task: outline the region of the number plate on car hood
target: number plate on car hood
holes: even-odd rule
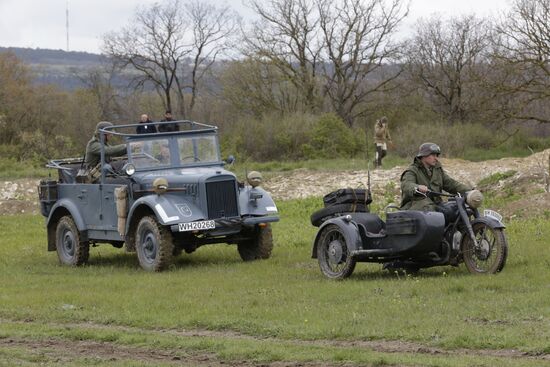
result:
[[[213,220],[209,220],[205,221],[200,221],[194,222],[180,223],[178,224],[180,232],[185,231],[205,230],[214,229],[215,227],[215,221]]]

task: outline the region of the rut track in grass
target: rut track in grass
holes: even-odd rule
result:
[[[278,338],[270,336],[255,336],[229,330],[184,329],[178,328],[144,328],[115,325],[108,325],[89,322],[83,323],[39,323],[51,327],[59,327],[84,330],[86,329],[127,333],[170,335],[177,337],[200,338],[212,338],[229,340],[233,339],[266,342],[287,343],[293,345],[319,347],[352,348],[383,353],[403,353],[446,356],[455,357],[468,356],[491,357],[509,359],[522,359],[550,361],[550,353],[525,352],[513,349],[469,349],[465,348],[447,349],[414,342],[394,340],[333,340],[321,339],[311,340]],[[115,353],[114,349],[120,349],[122,354],[135,349],[135,355],[151,353],[151,350],[110,343],[99,342],[91,341],[70,341],[69,350],[83,346],[83,350],[87,350],[89,346],[105,344],[107,353]],[[180,358],[178,354],[183,351],[161,349],[153,351],[149,358],[159,358],[168,361],[172,358]],[[234,365],[255,366],[308,366],[308,364],[290,361],[286,364],[245,364],[241,361]],[[26,339],[0,339],[0,345],[7,345],[15,343],[45,343],[47,348],[47,342],[43,342]],[[210,361],[217,358],[208,354],[193,354],[197,361],[205,360]],[[32,324],[36,321],[17,321],[0,319],[0,324],[5,322],[25,324]],[[66,339],[53,342],[54,347],[62,350]],[[316,366],[329,366],[332,364],[323,364],[315,363]],[[225,361],[222,365],[228,365]],[[207,364],[214,366],[218,364]]]

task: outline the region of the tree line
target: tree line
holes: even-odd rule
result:
[[[525,122],[543,124],[550,122],[550,3],[546,0],[513,0],[508,11],[493,20],[472,15],[445,17],[435,15],[420,19],[407,35],[403,36],[403,24],[408,15],[408,2],[401,0],[249,0],[247,4],[255,15],[254,20],[246,22],[230,7],[197,0],[167,0],[138,8],[126,26],[103,35],[102,52],[108,57],[104,67],[79,76],[87,88],[69,93],[46,87],[33,86],[30,70],[9,53],[0,54],[0,144],[18,146],[22,157],[33,154],[42,157],[56,153],[79,153],[99,120],[122,122],[136,121],[143,112],[160,116],[164,110],[172,110],[177,118],[211,122],[220,126],[227,148],[263,160],[283,158],[298,159],[323,155],[330,145],[346,145],[347,149],[329,148],[343,156],[353,156],[366,148],[363,143],[377,117],[388,115],[392,128],[402,135],[418,134],[423,127],[436,126],[446,130],[469,126],[491,141],[497,129],[504,139]],[[112,80],[121,73],[132,76],[128,87],[122,90],[113,87]],[[349,135],[327,145],[336,129],[347,129]],[[403,137],[400,153],[407,154],[416,141]]]

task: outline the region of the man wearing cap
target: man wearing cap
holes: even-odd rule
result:
[[[436,192],[440,192],[445,191],[454,194],[459,193],[463,193],[472,189],[472,188],[453,179],[446,174],[438,160],[441,151],[439,145],[432,143],[424,143],[419,148],[419,150],[412,164],[405,170],[401,176],[401,187],[402,195],[401,210],[412,210],[435,211],[438,204],[442,201],[439,196],[431,197],[426,197],[422,195],[414,195],[418,191],[425,194],[430,190]]]
[[[95,132],[93,137],[87,144],[85,156],[85,162],[86,166],[89,170],[93,168],[100,162],[101,156],[101,144],[99,138],[100,134],[99,130],[108,127],[113,126],[112,122],[102,121],[97,124]],[[117,156],[121,156],[126,154],[126,144],[112,145],[108,145],[108,141],[111,135],[107,133],[104,136],[104,149],[105,159],[108,160],[112,157]]]
[[[164,132],[179,131],[179,128],[178,123],[172,123],[168,124],[161,124],[157,127],[159,132]],[[170,110],[165,111],[165,118],[160,122],[168,122],[173,121],[172,115]]]

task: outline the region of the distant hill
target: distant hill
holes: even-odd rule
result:
[[[0,47],[0,53],[9,51],[14,53],[20,59],[31,67],[35,74],[35,78],[34,82],[37,84],[54,84],[65,90],[73,90],[84,86],[76,75],[83,74],[87,71],[101,67],[102,62],[106,60],[105,56],[97,54],[82,52],[45,49],[18,48],[16,47]]]

